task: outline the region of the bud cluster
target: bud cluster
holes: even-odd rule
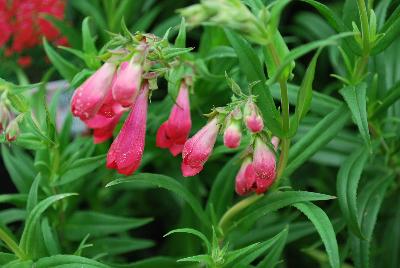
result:
[[[7,91],[3,91],[3,92],[0,99],[0,133],[5,135],[6,141],[11,142],[16,140],[20,132],[20,130],[19,126],[23,118],[23,114],[21,114],[17,115],[7,97]]]

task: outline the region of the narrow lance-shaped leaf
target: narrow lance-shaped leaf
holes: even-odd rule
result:
[[[185,20],[182,16],[182,18],[178,34],[175,41],[175,47],[180,48],[184,48],[186,45],[186,25]]]
[[[308,203],[299,203],[292,205],[295,207],[307,216],[314,225],[318,232],[324,244],[327,254],[328,254],[329,262],[332,268],[340,268],[340,261],[337,242],[334,229],[328,217],[322,209],[315,205],[311,203],[307,202]]]
[[[352,114],[353,119],[355,124],[357,125],[361,135],[365,142],[369,147],[370,143],[370,137],[368,125],[368,121],[366,105],[366,89],[367,85],[365,83],[361,83],[355,86],[349,86],[345,87],[340,90],[341,95],[343,96]]]
[[[199,231],[192,228],[182,228],[180,229],[175,229],[171,231],[164,235],[164,237],[168,236],[172,234],[179,233],[185,233],[194,235],[201,239],[204,243],[206,245],[207,251],[209,254],[211,251],[211,245],[209,241],[205,235]]]
[[[46,39],[43,40],[43,45],[46,53],[50,60],[53,64],[54,66],[61,75],[64,78],[69,81],[72,81],[73,77],[80,71],[77,68],[65,59],[52,48],[48,43]]]
[[[272,268],[276,266],[279,261],[279,259],[281,256],[285,245],[287,240],[288,233],[288,229],[287,227],[277,235],[269,240],[267,241],[274,240],[273,245],[273,246],[263,260],[259,262],[256,268],[261,268],[268,267]]]
[[[368,150],[366,147],[362,147],[357,150],[347,158],[341,167],[338,173],[337,184],[337,191],[340,208],[348,225],[352,232],[360,238],[363,239],[359,224],[358,223],[357,198],[357,192],[358,184],[360,179],[361,173],[368,158]]]

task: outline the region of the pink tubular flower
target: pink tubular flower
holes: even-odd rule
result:
[[[187,139],[190,132],[191,126],[190,107],[188,89],[186,84],[182,81],[176,102],[173,107],[170,114],[168,120],[161,125],[157,132],[156,141],[156,145],[161,148],[169,148],[170,152],[175,156],[182,152],[183,146]]]
[[[256,177],[257,183],[257,189],[260,189],[256,192],[259,193],[265,192],[265,190],[274,182],[276,175],[276,164],[275,153],[258,137],[255,142],[255,148],[253,156],[253,166]],[[274,143],[277,147],[277,138],[272,139]]]
[[[86,121],[85,122],[85,123],[88,127],[93,129],[93,133],[94,143],[96,144],[101,143],[105,141],[113,136],[113,132],[115,127],[118,123],[121,116],[122,116],[122,112],[118,114],[116,114],[112,117],[106,117],[100,114],[96,114],[94,117]]]
[[[247,171],[248,168],[252,168],[251,158],[250,157],[246,157],[242,163],[241,167],[236,176],[235,182],[235,189],[236,193],[242,196],[243,195],[247,194],[252,188],[252,183],[251,183],[249,188],[249,182],[247,181],[254,181],[255,179],[249,177],[255,175],[253,171],[251,174],[251,171]]]
[[[115,69],[115,65],[111,63],[106,63],[99,69],[80,86],[74,93],[71,103],[71,110],[74,116],[80,117],[83,121],[93,117],[98,111],[102,105],[109,90],[113,77]]]
[[[239,126],[238,122],[233,122],[229,124],[229,126],[225,129],[224,134],[224,145],[229,148],[236,148],[240,145],[241,137],[240,124]]]
[[[218,122],[217,118],[214,118],[210,121],[200,130],[191,138],[187,140],[184,146],[182,153],[183,161],[181,167],[182,172],[184,177],[193,176],[199,173],[203,168],[204,164],[210,156],[218,134],[219,128]]]
[[[257,133],[263,130],[264,126],[263,120],[262,118],[259,114],[258,109],[254,102],[250,101],[246,104],[245,109],[245,122],[248,129],[253,133]]]
[[[134,102],[138,94],[141,82],[142,68],[138,63],[132,61],[128,62],[123,62],[120,67],[117,76],[115,83],[113,85],[112,90],[113,98],[123,106],[127,107],[131,106]]]
[[[129,175],[136,171],[140,164],[144,149],[145,142],[146,124],[149,88],[146,82],[142,87],[136,101],[121,130],[117,137],[113,142],[109,150],[107,157],[107,167],[111,169],[116,169],[121,174]]]

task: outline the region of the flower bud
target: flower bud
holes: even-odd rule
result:
[[[117,76],[116,80],[112,88],[112,94],[115,101],[119,102],[122,106],[126,107],[131,106],[134,102],[139,92],[141,82],[142,68],[140,64],[132,60],[129,62],[123,62],[120,67]]]
[[[240,145],[241,137],[241,130],[240,123],[235,120],[232,120],[227,127],[224,132],[224,145],[229,148],[236,148]]]
[[[252,164],[251,159],[250,157],[246,157],[243,161],[239,171],[238,172],[236,176],[235,183],[235,189],[236,193],[240,195],[244,195],[248,193],[252,190],[253,183],[255,180],[255,173],[250,171]]]
[[[10,142],[11,142],[15,141],[17,137],[18,137],[20,133],[19,122],[19,118],[17,117],[10,121],[10,122],[7,127],[5,131],[6,137],[6,139]]]
[[[250,101],[246,104],[244,112],[245,116],[245,122],[248,129],[253,133],[257,133],[262,131],[264,127],[263,119],[262,118],[258,111],[258,108],[253,101]]]
[[[213,149],[218,134],[219,128],[218,122],[217,118],[214,118],[210,121],[200,130],[191,138],[187,140],[184,146],[182,153],[183,161],[181,167],[182,172],[184,177],[193,176],[199,173],[203,168],[204,163],[207,161]]]
[[[265,191],[273,182],[275,178],[276,174],[276,163],[275,154],[264,142],[261,138],[256,138],[254,151],[253,158],[253,165],[255,173],[257,177],[260,181],[261,188]]]
[[[2,132],[7,125],[8,121],[9,121],[10,113],[6,106],[3,102],[0,102],[0,132]]]

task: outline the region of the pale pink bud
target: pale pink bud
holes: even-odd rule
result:
[[[147,82],[142,87],[136,101],[133,106],[131,111],[123,125],[117,137],[113,142],[108,152],[107,159],[107,168],[115,169],[121,174],[129,175],[136,171],[140,164],[143,154],[145,142],[146,125],[149,88]]]
[[[17,117],[10,121],[10,122],[7,127],[5,131],[7,141],[11,142],[16,140],[20,133],[19,122],[19,117]]]
[[[71,103],[71,110],[74,116],[80,117],[83,120],[89,119],[95,115],[102,105],[107,94],[110,89],[110,87],[113,77],[115,69],[115,65],[111,63],[106,63],[99,69],[80,86],[74,93]]]
[[[245,111],[245,122],[248,129],[253,133],[257,133],[263,130],[264,126],[263,120],[260,114],[259,114],[257,106],[251,101],[250,101],[246,104]]]
[[[113,98],[123,106],[126,107],[130,106],[134,103],[139,91],[140,86],[141,82],[142,69],[141,65],[133,61],[128,62],[123,62],[120,67],[118,72],[117,77],[112,89]]]
[[[240,145],[241,137],[241,130],[240,126],[238,122],[232,121],[225,130],[224,133],[224,145],[229,148],[236,148]]]
[[[175,156],[179,154],[183,150],[183,145],[186,141],[190,132],[191,126],[190,107],[188,91],[186,84],[182,82],[181,85],[176,102],[172,109],[168,120],[161,125],[157,132],[156,141],[156,145],[161,148],[169,148],[170,152]]]
[[[2,132],[7,125],[10,117],[10,113],[5,104],[1,102],[0,105],[0,132]]]
[[[184,146],[182,153],[183,161],[181,167],[182,172],[184,177],[193,176],[199,173],[203,168],[204,163],[207,161],[213,149],[218,134],[219,128],[218,122],[217,118],[214,118],[210,121],[200,130],[191,138],[187,140]]]
[[[262,184],[262,188],[266,188],[272,184],[275,178],[276,174],[276,160],[275,153],[258,137],[255,142],[255,147],[253,157],[253,166],[257,179],[261,179],[260,184]]]

